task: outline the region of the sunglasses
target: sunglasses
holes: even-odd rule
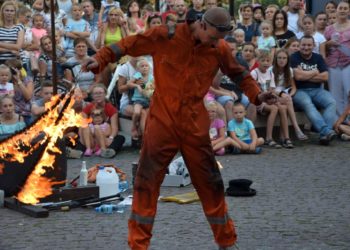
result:
[[[217,29],[217,31],[222,32],[220,33],[232,31],[233,27],[233,26],[229,24],[225,25],[217,25],[207,20],[205,16],[203,16],[203,20],[213,27]]]

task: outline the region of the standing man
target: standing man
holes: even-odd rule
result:
[[[290,30],[296,34],[301,31],[299,28],[300,26],[301,28],[301,23],[302,19],[305,14],[305,12],[303,8],[303,0],[288,0],[288,9],[287,13],[288,17],[288,30]]]
[[[293,70],[297,91],[293,98],[294,105],[305,112],[312,125],[320,135],[320,145],[328,145],[336,136],[333,126],[337,119],[336,110],[336,102],[328,90],[323,89],[323,83],[328,80],[328,74],[327,67],[324,60],[321,55],[312,52],[314,45],[314,38],[311,36],[303,36],[300,41],[300,51],[291,55],[291,66]],[[319,109],[323,111],[321,115]]]
[[[224,185],[213,152],[208,132],[210,123],[208,115],[203,102],[203,98],[207,92],[216,73],[219,68],[234,81],[238,83],[241,88],[253,102],[269,101],[270,94],[260,94],[259,88],[248,72],[233,59],[228,46],[223,39],[231,29],[229,12],[222,8],[212,8],[205,13],[202,18],[191,24],[177,24],[175,33],[171,39],[168,35],[168,28],[164,25],[149,30],[142,34],[126,37],[119,42],[108,47],[104,47],[92,58],[87,60],[84,65],[85,69],[101,72],[108,63],[117,61],[120,57],[127,54],[133,56],[152,55],[154,63],[155,90],[150,107],[138,169],[135,180],[133,198],[132,210],[128,225],[129,229],[128,242],[131,249],[145,250],[149,247],[161,184],[164,178],[167,167],[178,151],[180,151],[189,170],[192,182],[201,200],[206,217],[214,234],[214,238],[220,249],[228,249],[236,243],[236,235],[233,222],[228,213],[224,197]]]
[[[99,13],[95,12],[93,4],[91,0],[83,0],[81,4],[82,5],[83,13],[84,11],[83,19],[89,23],[91,31],[89,39],[90,45],[88,49],[88,55],[93,55],[97,50],[95,47],[95,43],[98,36],[99,29],[98,22],[98,14]]]
[[[187,6],[186,2],[183,0],[175,0],[174,7],[175,12],[176,10],[177,22],[178,23],[182,23],[186,22],[186,18]]]

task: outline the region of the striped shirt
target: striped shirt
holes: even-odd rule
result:
[[[0,42],[3,43],[16,44],[18,39],[18,33],[22,30],[24,30],[24,27],[21,23],[10,28],[0,27]],[[10,52],[0,52],[0,61],[3,62],[9,59],[13,59],[18,57],[14,54]]]

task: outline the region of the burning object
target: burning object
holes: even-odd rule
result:
[[[89,121],[83,118],[80,114],[76,114],[73,108],[74,103],[73,90],[66,95],[58,95],[53,97],[52,101],[46,104],[46,111],[34,124],[20,132],[13,135],[0,143],[0,189],[4,189],[6,196],[14,196],[21,202],[27,204],[36,204],[43,198],[52,194],[52,187],[56,185],[65,183],[65,176],[52,178],[47,173],[56,171],[55,166],[59,158],[61,163],[66,164],[65,154],[62,152],[64,148],[63,134],[67,127],[79,126],[87,126]],[[21,173],[18,175],[14,172]]]

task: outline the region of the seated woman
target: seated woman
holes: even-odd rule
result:
[[[15,113],[15,103],[13,97],[8,95],[4,95],[0,100],[0,112],[1,110],[0,119],[0,140],[4,139],[21,130],[26,127],[23,117]]]
[[[88,41],[84,38],[78,38],[74,40],[74,45],[75,55],[67,60],[65,64],[73,67],[64,71],[65,78],[71,83],[77,84],[82,92],[83,96],[83,99],[86,99],[90,93],[93,86],[95,82],[95,74],[90,71],[86,72],[82,72],[81,67],[82,62],[88,58],[87,52],[88,50]]]
[[[110,136],[106,139],[106,149],[101,151],[100,157],[112,158],[121,148],[125,140],[124,136],[118,135],[118,113],[116,108],[110,103],[106,99],[107,90],[103,84],[97,84],[92,87],[91,93],[92,97],[92,102],[83,109],[82,114],[85,117],[89,117],[93,109],[102,109],[106,115],[108,123],[109,123],[111,128],[111,132]],[[80,128],[79,134],[85,136],[80,141],[82,145],[81,149],[85,149],[85,156],[92,156],[92,149],[93,143],[88,139],[92,137],[90,127]]]

